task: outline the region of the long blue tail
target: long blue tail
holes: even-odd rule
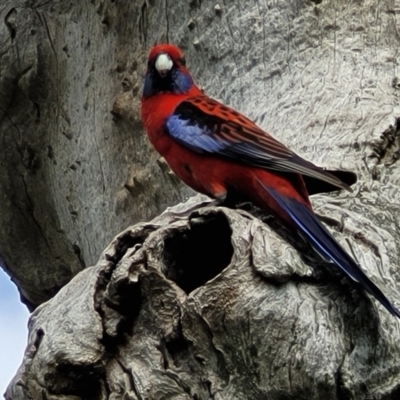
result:
[[[318,219],[315,214],[302,204],[292,199],[280,195],[274,190],[265,186],[260,182],[264,188],[275,200],[290,216],[300,231],[304,234],[316,251],[328,261],[335,263],[345,274],[360,284],[372,295],[392,314],[400,318],[400,311],[394,307],[382,292],[365,274],[356,263],[340,245],[335,240]]]

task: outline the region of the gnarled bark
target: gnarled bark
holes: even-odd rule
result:
[[[80,273],[49,302],[39,307],[31,316],[29,342],[23,365],[8,392],[8,398],[87,399],[162,399],[263,399],[311,399],[376,398],[395,398],[400,377],[399,323],[384,309],[338,274],[335,279],[318,257],[299,242],[297,247],[309,260],[305,264],[285,238],[289,233],[271,221],[282,237],[248,212],[212,206],[209,200],[199,197],[172,208],[151,222],[138,224],[119,234],[105,250],[97,265]],[[310,263],[319,267],[318,274],[313,273]]]

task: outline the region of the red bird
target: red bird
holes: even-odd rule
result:
[[[400,318],[400,313],[389,301],[382,292],[364,273],[355,262],[335,240],[314,214],[308,196],[316,192],[351,188],[340,179],[354,184],[354,174],[337,171],[326,171],[305,160],[287,148],[240,113],[203,94],[195,84],[185,65],[183,53],[175,46],[164,44],[153,47],[149,53],[147,69],[141,103],[141,117],[150,140],[157,151],[164,157],[175,174],[190,187],[199,192],[223,201],[233,194],[252,202],[262,208],[272,212],[279,218],[300,232],[323,258],[333,263],[382,303],[389,312]]]

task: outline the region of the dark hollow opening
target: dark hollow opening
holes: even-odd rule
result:
[[[139,315],[142,307],[142,302],[143,302],[140,284],[140,283],[123,284],[119,285],[118,290],[118,294],[120,298],[119,304],[116,306],[114,306],[114,309],[124,316],[119,325],[118,326],[118,332],[121,333],[125,332],[132,336],[132,333],[134,322]]]
[[[101,397],[102,389],[101,381],[105,381],[105,377],[104,368],[101,366],[83,366],[68,364],[60,364],[57,368],[57,375],[47,376],[47,386],[54,394],[70,395],[87,400],[95,400]]]
[[[166,267],[166,277],[176,282],[187,294],[203,285],[217,275],[230,264],[233,253],[233,247],[231,243],[231,239],[232,231],[226,218],[221,214],[215,214],[207,216],[197,216],[193,214],[190,224],[190,229],[176,233],[171,237],[165,240],[163,261]]]

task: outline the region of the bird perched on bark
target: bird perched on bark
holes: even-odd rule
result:
[[[149,54],[141,104],[141,118],[150,140],[157,151],[164,157],[175,174],[190,187],[199,192],[222,201],[234,195],[252,202],[258,206],[273,213],[290,227],[298,230],[321,256],[334,264],[376,298],[391,313],[400,318],[400,313],[389,301],[379,288],[371,281],[350,256],[335,240],[314,214],[309,198],[309,194],[340,189],[351,190],[348,185],[354,182],[354,174],[341,171],[327,171],[300,157],[240,113],[203,94],[194,82],[186,67],[183,53],[175,46],[163,44],[152,48]]]

